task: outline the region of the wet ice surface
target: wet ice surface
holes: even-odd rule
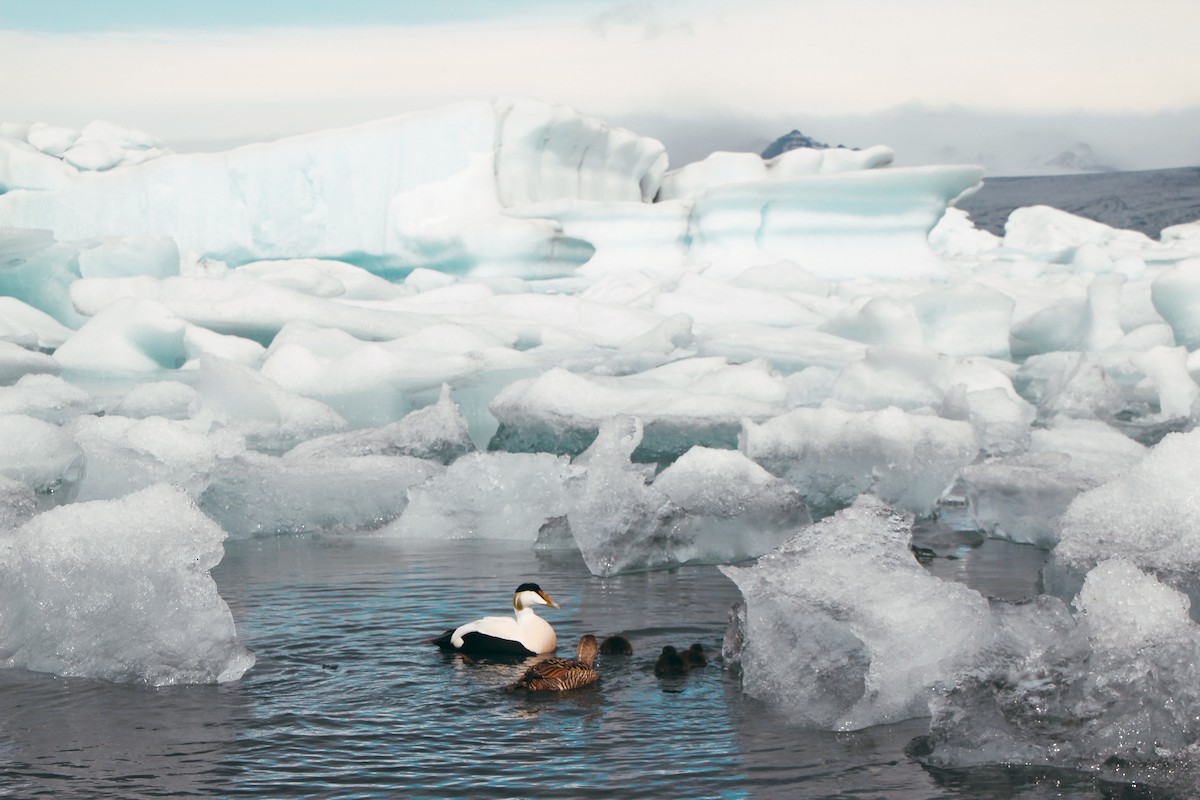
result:
[[[540,553],[501,542],[415,542],[380,538],[316,536],[233,541],[213,575],[235,616],[240,636],[257,657],[257,665],[236,683],[151,689],[11,670],[0,671],[0,795],[73,797],[222,796],[271,797],[682,797],[1045,798],[1162,797],[1102,787],[1081,773],[989,768],[957,771],[926,770],[903,754],[906,744],[929,729],[927,718],[845,734],[802,730],[742,693],[738,681],[717,656],[737,589],[715,567],[703,566],[602,578],[591,575],[578,554]],[[506,609],[515,581],[535,578],[563,608],[542,613],[557,629],[563,653],[584,633],[622,632],[634,642],[634,656],[604,658],[599,688],[563,696],[512,695],[500,690],[523,666],[469,664],[424,642],[452,624]],[[939,553],[929,567],[944,577],[965,578],[986,593],[1028,597],[1044,554],[1036,548],[942,531],[918,531],[917,539]],[[714,657],[708,667],[671,681],[655,679],[651,667],[662,645],[701,642]]]

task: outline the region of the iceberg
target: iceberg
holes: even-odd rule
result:
[[[18,528],[0,534],[0,664],[56,674],[155,685],[226,682],[239,679],[256,658],[238,641],[233,619],[208,571],[222,559],[225,533],[198,510],[182,491],[160,484],[118,500],[71,504],[41,513]]]
[[[433,265],[456,271],[486,259],[528,260],[553,262],[560,251],[572,267],[587,259],[590,247],[576,255],[552,226],[502,216],[503,208],[559,199],[645,201],[653,198],[667,163],[661,143],[605,124],[567,108],[519,98],[474,101],[339,130],[304,135],[215,154],[170,155],[81,177],[69,173],[56,182],[37,177],[29,188],[10,186],[0,197],[0,220],[14,227],[50,229],[59,240],[106,236],[167,235],[185,252],[196,252],[231,263],[284,258],[332,258],[396,269]]]
[[[960,672],[970,667],[995,638],[995,625],[988,602],[976,591],[932,576],[918,563],[911,550],[912,520],[873,498],[863,497],[838,513],[802,531],[751,566],[722,566],[721,571],[737,584],[743,598],[727,631],[723,649],[725,660],[739,668],[744,692],[782,710],[791,720],[807,726],[832,730],[852,730],[929,715],[929,704],[941,690],[952,686]]]
[[[214,463],[196,501],[199,508],[236,539],[268,535],[371,530],[381,527],[401,515],[408,502],[407,489],[423,484],[443,472],[442,465],[404,455],[331,456],[313,460],[285,459],[260,453],[249,452]]]
[[[744,421],[738,446],[746,456],[798,488],[815,517],[824,517],[852,503],[861,494],[870,492],[883,501],[921,515],[930,515],[940,497],[952,486],[959,470],[974,461],[979,451],[974,431],[967,422],[910,414],[894,407],[879,411],[849,412],[833,408],[799,408],[759,424],[749,420]]]
[[[1140,784],[1191,793],[1199,776],[1196,682],[1200,642],[1200,626],[1188,617],[1189,599],[1122,559],[1104,560],[1089,571],[1075,602],[1078,609],[1074,617],[1061,601],[1043,597],[1035,604],[1003,610],[996,661],[964,675],[950,691],[934,700],[930,734],[909,745],[910,753],[934,768],[957,768],[1002,764],[1068,768],[1093,773],[1106,780]]]
[[[555,521],[542,531],[541,542],[547,546],[568,529],[592,575],[605,576],[689,564],[723,564],[755,558],[812,521],[799,492],[735,451],[693,447],[654,478],[654,469],[631,461],[641,442],[645,430],[636,416],[615,416],[602,422],[596,440],[574,461],[574,468],[586,470],[571,481],[571,500],[564,522]]]

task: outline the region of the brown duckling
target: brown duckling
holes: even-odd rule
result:
[[[659,677],[671,677],[685,674],[688,668],[684,660],[675,647],[669,645],[663,647],[662,651],[654,666],[654,674]]]
[[[681,654],[686,668],[690,669],[707,666],[707,659],[702,645],[698,643],[693,643],[690,647]]]
[[[633,651],[632,646],[628,639],[620,635],[613,635],[606,638],[600,645],[599,652],[606,655],[632,655]]]
[[[599,674],[593,666],[598,649],[597,641],[595,635],[587,634],[582,637],[578,645],[576,657],[572,659],[555,657],[544,659],[531,666],[521,678],[505,688],[512,690],[545,691],[565,691],[580,688],[595,683],[599,678]]]

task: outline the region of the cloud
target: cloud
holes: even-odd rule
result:
[[[134,125],[170,140],[268,136],[335,127],[465,99],[521,94],[570,105],[605,118],[664,117],[710,122],[818,117],[851,119],[914,104],[935,108],[959,106],[978,112],[1047,115],[1077,113],[1143,115],[1200,106],[1200,58],[1192,40],[1200,25],[1200,4],[1190,0],[1148,0],[1135,6],[1121,0],[1009,0],[1004,3],[965,3],[960,0],[741,0],[693,2],[579,4],[579,12],[515,14],[489,20],[367,27],[258,29],[239,31],[35,34],[0,31],[0,92],[8,118],[80,125],[99,117]]]

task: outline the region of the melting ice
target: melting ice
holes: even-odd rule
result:
[[[701,562],[727,565],[744,598],[725,643],[747,691],[811,727],[852,728],[929,715],[932,731],[913,751],[930,764],[1039,763],[1152,777],[1165,764],[1191,769],[1196,736],[1194,573],[1200,356],[1200,221],[1164,230],[1158,241],[1040,206],[1016,210],[1000,238],[979,230],[952,204],[982,180],[975,167],[893,168],[890,149],[790,151],[771,160],[725,152],[673,171],[661,144],[561,106],[503,97],[212,154],[172,155],[149,135],[105,122],[74,130],[43,124],[0,124],[0,661],[8,666],[151,683],[234,680],[252,663],[206,570],[220,559],[222,539],[318,531],[367,531],[376,536],[507,539],[516,547],[576,548],[597,576]],[[954,509],[957,525],[1052,551],[1041,598],[1009,605],[928,573],[910,552],[912,525]]]

